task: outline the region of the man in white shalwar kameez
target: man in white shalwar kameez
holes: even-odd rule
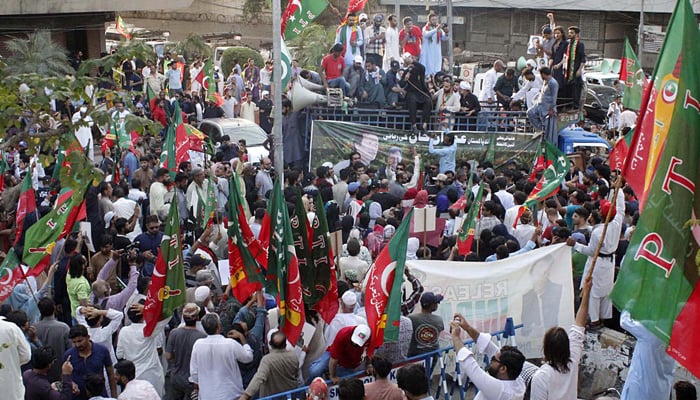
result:
[[[442,70],[442,41],[448,38],[448,27],[441,27],[438,23],[438,16],[431,13],[428,17],[428,23],[423,29],[423,39],[419,62],[425,66],[425,77],[432,75]]]

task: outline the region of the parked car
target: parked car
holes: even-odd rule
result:
[[[198,128],[212,140],[218,146],[221,141],[221,136],[228,135],[232,143],[237,144],[239,140],[245,139],[248,153],[248,161],[255,163],[260,162],[262,158],[267,157],[270,152],[262,145],[267,139],[267,133],[259,126],[253,122],[240,118],[216,118],[212,119],[204,119],[201,123]]]
[[[605,124],[607,120],[607,111],[610,103],[614,102],[617,94],[615,88],[603,85],[588,84],[587,87],[584,103],[584,110],[586,118],[597,124]]]

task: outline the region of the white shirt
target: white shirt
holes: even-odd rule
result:
[[[227,400],[239,398],[244,391],[238,362],[247,363],[253,361],[253,351],[248,344],[243,345],[232,339],[226,338],[218,333],[196,341],[193,347],[190,364],[190,381],[199,385],[199,398],[203,400]]]
[[[514,230],[515,230],[514,225],[516,226],[521,224],[518,218],[518,214],[520,209],[521,209],[522,205],[514,205],[514,206],[506,209],[504,218],[503,222],[506,226],[510,234],[513,234]]]
[[[121,218],[130,219],[134,214],[135,209],[138,203],[130,199],[122,197],[113,202],[114,210],[117,218]]]
[[[164,395],[164,372],[157,351],[161,331],[170,319],[166,319],[158,323],[153,333],[149,337],[145,337],[143,331],[146,323],[134,323],[121,329],[118,338],[118,343],[116,351],[117,358],[130,360],[134,363],[136,370],[136,374],[135,378],[145,380],[151,383],[161,397]]]
[[[354,326],[361,324],[367,324],[366,320],[360,316],[356,315],[352,313],[346,313],[338,312],[333,319],[327,326],[324,333],[324,337],[327,346],[331,346],[337,335],[340,330],[345,327]]]
[[[514,205],[513,195],[505,190],[504,191],[503,189],[498,191],[494,194],[499,198],[501,204],[506,210],[514,206],[515,204]]]
[[[390,70],[390,62],[393,60],[399,61],[400,57],[399,48],[399,33],[397,29],[391,27],[387,27],[385,35],[385,53],[383,61],[383,68],[386,72]]]
[[[152,183],[149,191],[150,203],[150,215],[158,215],[160,211],[165,211],[169,210],[169,207],[165,207],[165,196],[167,193],[167,187],[162,183],[157,181]]]
[[[482,102],[490,100],[496,100],[494,89],[497,79],[497,73],[495,69],[491,67],[485,74],[483,82],[483,87],[479,94],[479,101]]]
[[[118,400],[161,400],[161,398],[151,383],[147,381],[135,379],[128,382],[124,391],[118,396]]]
[[[619,129],[622,129],[626,127],[633,127],[636,125],[637,115],[634,111],[630,110],[625,110],[620,113],[619,122]]]
[[[525,247],[527,243],[532,237],[534,233],[536,228],[532,225],[526,224],[519,224],[512,234],[517,240],[521,248],[521,249]]]
[[[0,343],[9,346],[0,351],[0,362],[3,367],[0,377],[0,386],[3,392],[3,397],[9,399],[23,399],[25,394],[25,389],[22,378],[21,365],[25,364],[30,361],[31,355],[30,347],[22,331],[16,324],[0,319]]]
[[[238,103],[235,97],[231,97],[229,98],[224,100],[222,107],[223,110],[226,118],[234,118],[235,116],[235,107]]]
[[[473,400],[519,400],[523,399],[526,389],[525,383],[519,377],[514,380],[501,380],[491,376],[488,372],[484,371],[474,357],[471,351],[464,346],[457,354],[456,360],[460,363],[462,373],[466,374],[479,390],[479,392]],[[476,346],[480,353],[485,355],[490,359],[500,350],[491,340],[491,335],[484,333],[480,333]]]
[[[604,297],[608,295],[612,289],[614,278],[614,264],[611,258],[607,257],[598,257],[593,274],[593,285],[591,290],[591,294],[596,297]],[[619,190],[616,202],[616,215],[609,223],[600,253],[601,255],[606,254],[613,254],[617,249],[620,237],[622,220],[623,220],[625,209],[624,194]],[[604,224],[601,223],[594,226],[591,232],[589,243],[585,245],[578,243],[574,244],[574,249],[580,253],[587,255],[588,259],[586,263],[583,276],[587,276],[589,270],[593,259],[594,254],[601,240]]]
[[[110,354],[113,364],[117,362],[113,344],[113,334],[120,329],[124,314],[120,311],[108,309],[106,318],[110,320],[110,323],[105,327],[100,326],[93,328],[89,327],[85,317],[82,313],[82,307],[78,307],[76,313],[76,319],[78,323],[88,328],[88,332],[91,340],[95,343],[101,344],[107,348]]]
[[[76,129],[75,134],[76,138],[80,143],[83,148],[88,148],[88,158],[94,162],[94,150],[92,132],[91,128],[93,127],[94,123],[92,119],[89,115],[82,116],[79,111],[73,114],[72,119],[73,125],[80,121],[85,124]]]
[[[251,101],[252,102],[245,102],[241,103],[240,110],[240,117],[244,119],[248,120],[252,122],[256,122],[255,119],[255,112],[257,109],[257,107],[255,103]]]
[[[549,363],[542,365],[532,378],[530,400],[577,400],[578,373],[579,361],[581,357],[583,348],[583,342],[585,338],[585,328],[574,325],[570,328],[568,335],[570,344],[570,360],[568,364],[569,371],[566,373],[557,372]]]
[[[513,95],[512,100],[520,100],[524,98],[526,99],[526,105],[528,109],[535,105],[535,101],[536,95],[540,93],[543,85],[543,81],[541,77],[538,73],[535,73],[535,79],[532,81],[526,80],[525,83],[515,95]]]

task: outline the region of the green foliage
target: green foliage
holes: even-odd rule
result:
[[[259,15],[266,9],[270,9],[270,5],[267,0],[245,0],[243,11],[244,16],[249,20],[252,19],[258,19]]]
[[[6,47],[11,55],[7,58],[5,72],[10,75],[15,75],[33,73],[37,73],[46,76],[56,77],[74,73],[73,69],[70,65],[66,54],[66,50],[51,41],[50,32],[45,30],[41,30],[28,34],[26,38],[15,38],[5,43]]]
[[[257,51],[251,48],[240,46],[238,46],[225,50],[221,59],[221,71],[227,77],[230,73],[235,65],[233,60],[238,60],[239,64],[244,68],[244,63],[251,57],[254,61],[256,66],[260,67],[264,66],[264,60],[261,54]]]
[[[335,29],[329,29],[316,23],[312,23],[298,36],[286,43],[288,47],[294,47],[293,56],[298,60],[301,67],[307,69],[318,70],[321,63],[322,58],[327,54],[335,39]]]
[[[97,70],[109,71],[120,66],[124,60],[135,58],[142,59],[154,59],[155,55],[150,47],[138,41],[132,41],[118,49],[117,53],[98,59],[85,60],[77,72],[70,69],[71,76],[63,72],[38,74],[36,68],[27,72],[16,68],[17,58],[8,57],[6,66],[0,62],[0,148],[6,149],[23,140],[29,144],[27,152],[34,155],[40,148],[43,154],[39,159],[42,164],[46,166],[54,161],[53,153],[56,148],[57,141],[67,147],[74,138],[73,132],[85,123],[81,121],[74,123],[70,119],[56,120],[51,109],[51,99],[61,102],[69,99],[73,101],[83,101],[96,126],[103,129],[112,125],[111,116],[104,103],[97,103],[97,99],[127,99],[129,94],[97,88],[100,80],[97,76]],[[71,160],[71,168],[61,168],[59,178],[65,188],[81,189],[77,183],[100,179],[100,175],[89,160],[80,152],[74,152],[69,156],[77,159]],[[142,134],[147,131],[157,133],[161,129],[159,124],[144,118],[129,116],[126,122],[127,129]],[[24,52],[28,47],[28,39],[13,39],[6,44],[9,49],[20,49]],[[12,57],[18,57],[19,52],[15,51]],[[132,105],[131,101],[126,101],[127,106]],[[47,53],[38,53],[45,58]],[[21,119],[27,123],[21,124]]]
[[[172,50],[179,55],[183,55],[188,63],[190,63],[197,57],[201,57],[205,59],[211,56],[212,52],[211,48],[201,36],[195,33],[190,33],[187,38],[177,43]]]

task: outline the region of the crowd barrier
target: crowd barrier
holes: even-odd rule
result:
[[[533,132],[532,128],[528,121],[526,112],[518,111],[499,111],[484,107],[477,117],[470,117],[463,113],[456,113],[446,117],[435,111],[432,111],[428,130],[443,130],[440,126],[441,121],[448,118],[451,126],[451,131],[460,132],[479,132],[514,133]],[[373,109],[369,108],[355,108],[345,109],[337,107],[314,106],[307,108],[306,132],[311,132],[311,124],[313,120],[320,120],[341,121],[408,131],[412,130],[408,110]]]
[[[418,363],[423,363],[429,378],[439,378],[437,385],[431,385],[431,392],[435,400],[442,398],[449,400],[455,396],[455,390],[460,400],[465,400],[465,388],[469,387],[468,377],[461,375],[459,363],[454,363],[455,355],[452,345],[434,351],[409,358],[405,361],[394,365],[387,379],[396,383],[396,371],[407,364]],[[492,340],[495,340],[499,347],[506,345],[516,346],[515,331],[523,327],[523,324],[515,325],[509,316],[503,330],[492,332]],[[259,399],[262,400],[278,400],[285,399],[289,400],[304,399],[308,386],[299,388]],[[373,377],[367,376],[363,370],[344,378],[361,378],[365,384],[374,381]],[[338,399],[337,386],[328,381],[329,393],[328,400]],[[464,341],[465,346],[472,348],[474,344],[473,340]],[[484,362],[487,366],[489,362],[484,355]],[[435,368],[439,368],[439,373],[435,374]],[[451,369],[454,365],[454,375]]]

